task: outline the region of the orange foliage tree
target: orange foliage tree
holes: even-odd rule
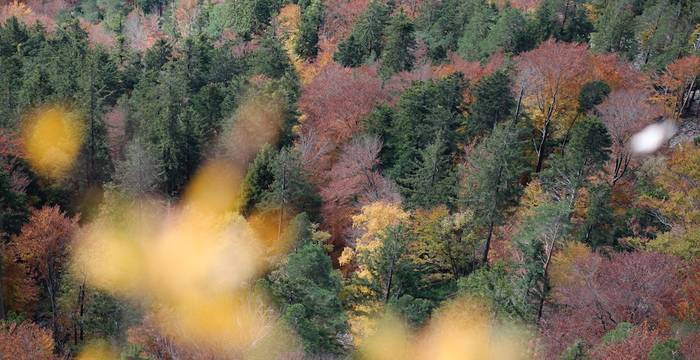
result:
[[[697,77],[700,76],[700,57],[696,56],[688,56],[679,59],[668,65],[664,73],[659,77],[657,85],[662,89],[662,97],[669,111],[672,111],[675,119],[684,114],[691,104],[692,96],[697,85]]]
[[[59,359],[54,354],[54,341],[50,331],[34,323],[25,322],[18,324],[12,323],[4,324],[0,324],[0,358],[4,359],[23,360],[48,360]]]
[[[51,309],[51,321],[53,333],[59,337],[58,305],[57,301],[58,297],[60,275],[65,267],[65,263],[68,253],[68,247],[74,233],[77,229],[77,218],[68,218],[57,205],[50,207],[46,206],[40,209],[32,211],[28,221],[23,227],[19,235],[13,239],[10,245],[11,249],[10,253],[14,254],[17,262],[24,264],[29,272],[29,276],[39,285],[43,287],[47,294]]]
[[[566,126],[570,127],[575,118],[577,106],[577,101],[580,90],[587,80],[591,78],[589,58],[586,45],[582,44],[556,42],[550,39],[531,51],[523,53],[515,59],[518,72],[517,81],[520,93],[518,102],[523,104],[530,111],[536,130],[538,138],[535,142],[535,150],[537,154],[536,172],[541,171],[544,159],[547,154],[546,144],[554,132]]]

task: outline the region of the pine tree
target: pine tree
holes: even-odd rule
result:
[[[315,216],[318,212],[320,205],[320,198],[306,178],[306,174],[301,163],[300,155],[295,149],[289,148],[284,148],[278,153],[270,164],[270,168],[273,175],[273,180],[265,193],[259,206],[264,209],[277,211],[279,215],[279,224],[278,235],[281,236],[283,221],[295,215],[295,213],[305,212],[311,216]]]
[[[536,45],[536,40],[531,32],[528,28],[527,20],[521,10],[509,7],[507,7],[500,12],[496,21],[486,37],[481,40],[480,47],[482,53],[485,57],[501,49],[507,54],[515,54],[532,49]]]
[[[470,133],[474,135],[479,135],[490,132],[498,123],[509,118],[514,110],[515,105],[515,101],[511,91],[511,81],[508,75],[505,71],[498,71],[493,74],[483,78],[476,85],[472,91],[473,100],[469,108],[468,124]]]
[[[414,58],[412,51],[415,46],[414,26],[404,13],[400,13],[392,17],[385,31],[386,39],[384,48],[381,59],[380,74],[385,78],[389,78],[392,74],[403,71],[409,71],[413,68]]]
[[[615,231],[614,224],[615,220],[612,207],[610,203],[611,188],[606,184],[595,186],[591,186],[588,190],[588,199],[586,217],[579,231],[581,241],[588,244],[594,248],[605,246],[613,245]]]
[[[293,327],[301,339],[305,351],[309,354],[317,354],[338,353],[343,350],[338,341],[338,335],[347,331],[346,318],[342,308],[339,296],[341,288],[341,280],[340,273],[333,268],[331,260],[321,245],[305,238],[297,238],[298,248],[290,254],[284,264],[270,273],[266,282],[270,289],[274,300],[281,309],[284,320]],[[301,222],[298,226],[304,226],[304,233],[313,232],[309,223]]]
[[[467,60],[474,61],[484,59],[488,54],[481,46],[483,42],[487,37],[496,20],[497,12],[494,6],[489,5],[484,2],[479,4],[474,8],[474,12],[469,16],[468,23],[465,25],[463,34],[458,43],[458,53]]]
[[[579,111],[582,113],[586,113],[602,103],[610,92],[610,88],[609,85],[601,81],[593,81],[585,84],[582,88],[579,94]]]
[[[525,219],[516,236],[516,245],[523,255],[522,270],[522,276],[518,285],[522,295],[536,313],[538,323],[542,316],[543,306],[549,291],[549,272],[553,255],[568,233],[571,224],[569,219],[572,209],[566,202],[561,201],[557,202],[546,202],[534,208],[531,215]]]
[[[615,0],[606,2],[599,15],[594,25],[595,30],[591,35],[591,48],[596,51],[601,52],[617,52],[623,54],[628,58],[633,58],[637,52],[637,45],[634,36],[634,16],[633,12],[634,8],[631,1],[627,0]]]
[[[302,14],[297,41],[295,45],[295,52],[301,57],[308,60],[315,58],[318,52],[318,45],[319,37],[318,32],[321,26],[323,18],[323,5],[321,0],[312,0],[307,6],[303,7]]]
[[[568,202],[572,207],[579,189],[584,183],[586,178],[596,171],[600,170],[605,163],[609,159],[611,140],[606,128],[597,118],[588,117],[574,126],[571,135],[571,139],[564,149],[563,154],[553,154],[550,167],[543,171],[540,177],[543,187],[559,200]]]
[[[392,153],[382,152],[385,168],[389,168],[389,175],[395,179],[406,178],[413,168],[412,164],[423,147],[434,142],[440,133],[443,137],[447,153],[452,154],[457,150],[458,135],[457,128],[465,122],[461,111],[462,91],[465,85],[464,78],[458,74],[436,81],[430,81],[416,82],[402,94],[397,106],[397,111],[388,135],[386,139],[387,149],[391,149]]]
[[[116,99],[115,92],[118,86],[119,77],[116,64],[110,59],[108,54],[100,50],[95,50],[86,57],[81,78],[79,80],[81,107],[85,120],[85,138],[84,147],[81,152],[81,169],[87,186],[102,185],[111,175],[113,166],[108,149],[106,127],[103,120],[104,108]]]
[[[390,7],[379,0],[372,0],[365,11],[357,21],[353,28],[349,37],[338,45],[338,50],[334,55],[334,59],[346,67],[355,67],[360,65],[370,59],[376,59],[381,56],[383,47],[384,30],[389,19]]]
[[[405,198],[407,206],[411,208],[423,208],[428,209],[441,204],[451,205],[454,200],[454,192],[456,180],[452,167],[450,156],[447,152],[441,134],[435,141],[420,152],[418,161],[414,162],[414,170],[408,177],[400,181]]]
[[[466,178],[466,187],[464,191],[463,204],[479,215],[480,225],[487,230],[482,257],[482,263],[487,263],[494,227],[502,223],[506,216],[508,210],[517,203],[522,190],[521,179],[527,172],[527,160],[524,155],[522,130],[511,123],[497,126],[491,135],[482,142],[467,159],[467,165],[464,170]]]
[[[267,146],[259,151],[253,162],[249,164],[246,175],[241,186],[241,213],[245,216],[249,215],[258,203],[262,201],[264,195],[271,185],[274,179],[274,175],[271,167],[275,153],[271,147]]]

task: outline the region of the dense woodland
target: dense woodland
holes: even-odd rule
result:
[[[0,12],[0,359],[269,359],[473,359],[700,359],[700,4],[699,0],[88,0],[4,0]],[[80,124],[80,143],[67,169],[33,160],[25,125],[42,112],[58,112]],[[236,241],[215,248],[216,272],[201,274],[199,242],[206,243],[220,225],[233,231]],[[119,245],[80,257],[83,242],[121,235],[145,251],[124,253]],[[474,350],[513,329],[522,334],[510,356]],[[243,303],[266,299],[235,320],[213,302],[221,291]],[[163,218],[166,249],[187,253],[172,261],[149,242],[148,224]],[[639,149],[634,135],[649,126],[667,130],[650,149]],[[488,329],[487,341],[450,322],[466,315]],[[205,204],[220,204],[214,220],[182,227]],[[270,327],[248,325],[248,313],[263,313]],[[59,132],[49,131],[40,140],[44,147],[63,141]],[[268,240],[260,249],[245,244],[252,237]],[[177,299],[178,290],[207,293]],[[227,286],[202,289],[214,278]],[[215,159],[221,168],[205,171]]]

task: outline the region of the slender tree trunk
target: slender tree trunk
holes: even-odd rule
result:
[[[519,92],[518,100],[515,113],[513,120],[514,125],[518,121],[520,114],[522,102],[522,99],[524,95],[524,86],[522,86]]]
[[[485,247],[482,258],[482,263],[485,265],[489,264],[488,263],[488,257],[490,246],[490,244],[492,237],[494,225],[494,221],[492,217],[489,223],[486,241]]]
[[[80,287],[79,296],[79,335],[79,339],[82,344],[84,337],[84,333],[83,318],[85,310],[85,306],[86,286],[85,282],[84,280]]]
[[[393,280],[394,266],[394,261],[393,259],[389,270],[389,271],[386,288],[384,303],[387,304],[390,298],[391,294],[391,288]]]
[[[544,160],[545,152],[545,144],[549,134],[549,119],[545,123],[540,141],[537,152],[537,163],[536,167],[535,172],[538,173],[542,170]]]
[[[0,320],[4,320],[6,316],[5,312],[4,303],[4,299],[3,295],[4,285],[2,282],[2,276],[3,272],[2,265],[2,261],[0,261]],[[4,254],[0,251],[0,259],[2,259]]]
[[[541,319],[543,311],[543,307],[546,296],[545,292],[547,287],[548,279],[548,270],[554,250],[554,242],[553,242],[548,252],[544,267],[543,282],[541,291],[541,295],[538,307],[538,313],[537,322],[539,323]]]

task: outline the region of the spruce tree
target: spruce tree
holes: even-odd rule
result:
[[[576,124],[572,130],[570,140],[561,153],[553,155],[550,166],[541,173],[540,177],[543,187],[560,201],[567,201],[572,207],[580,187],[584,185],[586,178],[601,168],[609,158],[611,139],[604,124],[596,118],[590,117]]]
[[[421,149],[435,141],[440,133],[443,137],[448,153],[452,154],[457,151],[458,135],[457,128],[465,122],[461,110],[462,94],[465,84],[463,76],[456,74],[440,80],[417,82],[403,93],[397,105],[397,111],[393,119],[391,128],[385,141],[388,149],[392,149],[392,153],[382,152],[384,166],[389,169],[389,175],[395,179],[406,178],[413,168],[412,163],[418,156]]]
[[[267,146],[260,150],[253,161],[249,165],[241,187],[241,213],[245,216],[249,215],[253,210],[263,199],[264,194],[268,191],[274,179],[274,175],[271,167],[275,154],[274,150],[271,147]]]
[[[521,179],[527,172],[527,160],[524,154],[523,143],[523,131],[514,124],[510,123],[496,127],[491,135],[484,140],[477,147],[468,157],[465,171],[466,181],[462,203],[479,215],[479,225],[487,231],[481,258],[483,263],[487,263],[494,228],[499,225],[505,220],[508,210],[516,204],[522,191]]]
[[[343,350],[337,336],[347,331],[346,317],[340,302],[341,280],[340,273],[333,268],[331,259],[320,244],[316,243],[305,237],[300,237],[296,239],[298,245],[297,249],[290,253],[285,263],[270,273],[267,277],[266,283],[270,288],[273,298],[281,310],[283,318],[296,332],[300,338],[306,354],[320,354],[339,353]],[[296,225],[305,227],[301,234],[310,234],[313,230],[307,220]]]
[[[376,59],[381,56],[383,47],[384,30],[389,19],[390,7],[379,0],[372,0],[365,11],[356,22],[349,37],[338,45],[338,50],[334,55],[334,59],[346,67],[356,67],[370,59]]]
[[[413,162],[414,169],[407,178],[401,179],[400,184],[405,197],[407,206],[411,208],[422,208],[429,209],[441,204],[451,205],[454,200],[454,192],[456,181],[455,175],[452,168],[451,160],[441,135],[436,138],[434,142],[420,152],[418,161]]]
[[[490,132],[498,123],[509,118],[514,110],[515,104],[515,100],[511,91],[511,81],[507,73],[501,70],[481,79],[472,90],[473,100],[469,108],[468,125],[469,130],[472,135],[479,135]]]
[[[321,0],[311,0],[308,6],[303,7],[302,14],[297,41],[295,45],[295,52],[302,58],[307,60],[315,58],[318,52],[318,45],[319,37],[318,33],[323,19],[323,6]]]
[[[414,25],[402,11],[400,13],[392,17],[385,31],[386,35],[386,40],[381,59],[380,74],[385,78],[389,78],[392,74],[403,71],[409,71],[413,68],[414,58],[412,51],[415,45]]]

